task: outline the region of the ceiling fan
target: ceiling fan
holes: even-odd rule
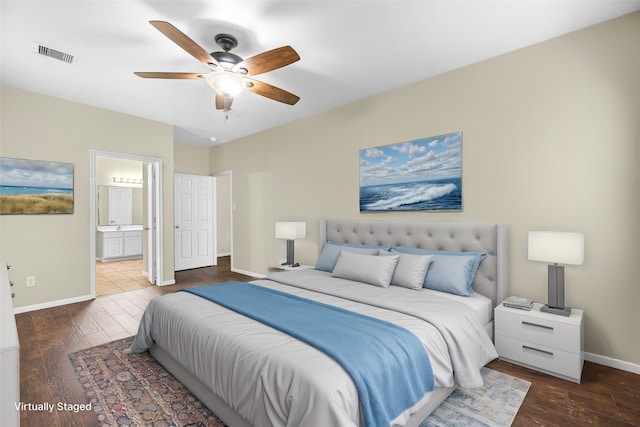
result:
[[[233,97],[245,89],[262,96],[293,106],[301,98],[291,93],[266,83],[253,79],[254,76],[283,67],[299,60],[299,56],[291,46],[285,46],[267,51],[248,58],[244,59],[230,52],[238,43],[236,38],[227,34],[219,34],[215,36],[215,41],[224,51],[208,53],[199,45],[170,23],[165,21],[149,21],[153,26],[175,43],[209,68],[210,73],[164,72],[134,72],[137,76],[145,78],[176,79],[205,79],[215,92],[216,109],[230,111]]]

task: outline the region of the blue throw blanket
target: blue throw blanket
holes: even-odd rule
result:
[[[222,284],[208,285],[182,290],[210,300],[225,307],[284,332],[319,349],[337,361],[351,376],[357,388],[366,426],[389,426],[391,421],[418,402],[426,393],[434,389],[434,378],[428,355],[419,339],[409,331],[391,323],[343,309],[274,290],[242,282],[229,282]]]

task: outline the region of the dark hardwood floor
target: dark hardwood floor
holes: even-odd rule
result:
[[[101,296],[91,301],[35,311],[16,315],[20,344],[21,401],[25,403],[86,403],[67,356],[75,351],[136,334],[139,320],[148,302],[154,297],[185,287],[231,280],[248,281],[250,277],[230,272],[229,257],[219,259],[219,266],[176,272],[176,285],[146,288],[114,295]],[[492,369],[530,381],[532,385],[514,422],[513,426],[640,426],[640,376],[589,362],[585,363],[581,384],[576,384],[497,360],[487,365]],[[21,411],[21,423],[23,427],[89,426],[98,425],[92,413],[55,410],[51,413],[40,411]]]
[[[529,391],[514,421],[513,426],[604,426],[608,427],[621,426],[640,426],[640,375],[585,361],[581,382],[577,384],[499,360],[493,360],[486,367],[532,382]]]
[[[20,355],[21,401],[25,403],[86,403],[85,397],[69,362],[68,355],[79,350],[134,335],[137,331],[139,320],[149,301],[156,296],[176,291],[180,288],[232,280],[247,281],[253,278],[230,272],[230,257],[220,257],[217,266],[176,272],[176,284],[162,287],[148,287],[119,294],[100,296],[94,300],[15,315],[20,343]],[[97,425],[94,414],[83,411],[76,413],[64,411],[45,412],[44,411],[21,411],[21,427],[64,427],[77,426],[81,427]]]

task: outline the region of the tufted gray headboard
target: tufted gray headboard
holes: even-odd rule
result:
[[[449,222],[394,222],[347,220],[322,220],[320,224],[320,233],[319,237],[320,247],[326,241],[372,245],[383,245],[402,246],[427,249],[465,252],[480,251],[488,254],[479,267],[473,286],[475,291],[491,299],[495,308],[507,295],[508,265],[508,232],[506,224]]]

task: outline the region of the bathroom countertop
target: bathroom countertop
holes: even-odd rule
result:
[[[98,226],[97,229],[98,232],[103,232],[126,231],[142,231],[144,227],[140,224],[135,224],[137,225],[118,225],[102,226]]]

